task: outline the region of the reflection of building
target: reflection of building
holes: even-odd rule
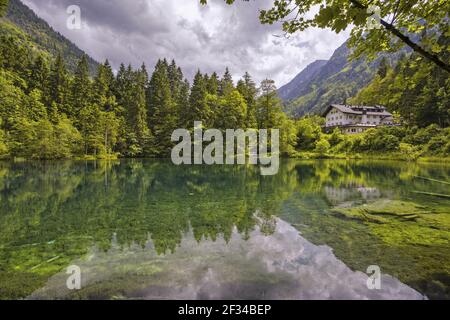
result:
[[[363,199],[374,199],[382,197],[380,192],[377,188],[359,187],[357,189],[361,195]]]
[[[341,187],[339,188],[331,187],[326,187],[324,188],[327,198],[331,203],[336,204],[348,201],[354,200],[358,200],[362,199],[367,200],[376,199],[381,197],[381,192],[377,188],[373,188],[361,186]]]
[[[383,126],[390,126],[394,125],[394,120],[392,114],[386,111],[386,108],[382,106],[359,106],[337,105],[330,105],[323,115],[326,119],[325,129],[329,130],[335,128],[340,128],[344,134],[354,134],[363,132],[368,129]]]
[[[328,200],[333,203],[339,203],[351,200],[354,200],[359,198],[359,194],[356,189],[352,188],[341,188],[329,187],[325,187],[324,189]]]

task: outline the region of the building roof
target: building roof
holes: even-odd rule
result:
[[[348,114],[363,115],[364,113],[368,115],[378,115],[388,117],[392,116],[392,114],[386,111],[386,108],[382,106],[353,106],[345,105],[331,104],[322,115],[324,117],[334,108],[344,113]]]
[[[366,128],[375,128],[379,126],[375,124],[367,124],[359,123],[355,123],[353,124],[338,125],[328,126],[324,125],[324,127],[331,128],[331,127],[348,128],[353,128],[357,127]]]

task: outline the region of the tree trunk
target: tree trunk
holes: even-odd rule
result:
[[[108,140],[108,132],[109,131],[105,130],[105,151],[107,155],[109,154],[108,149],[108,142],[107,144]]]

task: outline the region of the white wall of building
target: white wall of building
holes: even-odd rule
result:
[[[348,125],[353,124],[380,125],[389,125],[393,123],[392,117],[388,117],[388,118],[384,115],[373,114],[369,113],[365,115],[352,114],[344,113],[339,110],[333,107],[326,117],[326,125],[327,127]]]

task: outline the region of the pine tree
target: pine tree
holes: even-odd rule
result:
[[[172,146],[171,137],[172,132],[177,128],[177,122],[176,106],[175,102],[172,98],[171,85],[169,77],[169,69],[166,60],[159,60],[156,65],[149,84],[148,96],[149,112],[149,125],[152,130],[153,136],[153,140],[152,151],[158,156],[166,156],[170,151],[170,147]]]
[[[45,95],[49,95],[49,85],[50,69],[47,60],[40,55],[33,61],[33,62],[29,68],[28,88],[28,92],[33,91],[31,90],[37,89],[41,91]]]
[[[209,83],[210,79],[209,75],[206,72],[203,76],[203,81],[205,84],[207,92],[209,93],[208,88]]]
[[[124,64],[122,63],[119,68],[117,75],[113,84],[113,91],[115,98],[116,96],[117,101],[120,106],[123,106],[126,99],[127,98],[123,95],[126,95],[127,89],[128,84],[129,86],[130,79]]]
[[[149,129],[147,116],[146,101],[146,90],[148,82],[148,75],[144,67],[143,69],[134,72],[133,83],[133,96],[135,103],[131,105],[134,107],[130,109],[134,112],[132,112],[132,119],[131,123],[134,123],[135,127],[135,131],[139,141],[140,145],[144,148],[148,142],[149,136]]]
[[[7,35],[0,35],[0,67],[13,72],[20,76],[21,78],[26,79],[28,75],[28,67],[31,63],[31,59],[32,55],[27,46],[21,40],[16,37]]]
[[[126,124],[126,151],[127,155],[135,157],[144,155],[145,151],[148,146],[151,136],[149,128],[147,124],[146,95],[146,79],[147,75],[141,70],[133,71],[130,64],[123,75],[122,91],[120,92],[121,100],[121,106],[123,109],[124,117]]]
[[[106,111],[114,111],[116,108],[116,99],[113,93],[114,79],[114,75],[111,67],[107,59],[104,64],[99,65],[96,76],[94,80],[93,89],[93,102],[100,106],[101,110]]]
[[[193,127],[195,121],[203,121],[203,125],[206,127],[210,127],[212,124],[211,110],[210,109],[207,102],[207,89],[204,77],[199,70],[195,75],[193,83],[189,100],[189,108],[183,116],[186,122],[189,126],[189,128]]]
[[[213,95],[217,95],[219,90],[219,80],[218,76],[216,72],[213,72],[207,83],[207,92]]]
[[[177,119],[178,119],[177,123],[179,128],[188,128],[189,122],[188,124],[185,118],[185,114],[189,111],[190,107],[190,84],[186,78],[181,84],[180,87],[179,94],[177,98],[176,105]]]
[[[176,64],[175,60],[172,60],[171,64],[168,66],[167,70],[172,98],[175,100],[177,100],[182,82],[183,82],[183,74],[181,70]]]
[[[89,74],[89,69],[88,65],[87,56],[83,55],[79,61],[75,72],[73,81],[71,85],[71,110],[69,114],[76,119],[81,110],[90,106],[92,102],[92,85],[91,80]]]
[[[258,91],[254,82],[248,72],[246,72],[243,77],[243,79],[239,81],[237,85],[237,89],[245,99],[247,106],[246,127],[251,128],[257,128],[256,113],[256,102]]]
[[[184,127],[185,123],[186,122],[182,119],[182,115],[189,106],[189,91],[190,87],[189,82],[185,79],[181,68],[177,66],[175,61],[173,59],[168,68],[168,76],[170,84],[170,88],[172,99],[175,105],[175,111],[177,115],[177,127]]]
[[[277,115],[281,113],[281,101],[278,97],[277,93],[277,89],[273,80],[266,79],[261,82],[260,92],[261,90],[261,95],[258,99],[257,104],[256,116],[259,128],[269,129],[272,128],[276,128],[279,124],[277,120]]]
[[[227,67],[223,77],[220,81],[219,86],[219,95],[222,96],[223,96],[229,93],[234,89],[234,85],[232,77],[230,72],[229,71],[228,67]]]
[[[144,84],[144,88],[147,89],[149,84],[149,76],[145,63],[142,63],[141,67],[139,71],[140,72],[142,77],[142,81]]]
[[[50,92],[48,102],[49,106],[57,109],[66,114],[70,114],[71,112],[69,104],[68,106],[69,88],[70,83],[66,67],[61,52],[57,56],[55,61],[52,66],[50,74],[49,84],[49,88]]]
[[[93,105],[91,110],[85,110],[87,116],[95,115],[93,119],[87,119],[84,121],[91,121],[94,125],[90,140],[97,156],[100,155],[104,155],[109,156],[113,151],[113,146],[118,142],[119,134],[120,119],[117,114],[119,110],[116,100],[116,98],[113,93],[115,81],[113,71],[107,59],[104,64],[99,65],[93,86],[94,90],[93,99]]]

